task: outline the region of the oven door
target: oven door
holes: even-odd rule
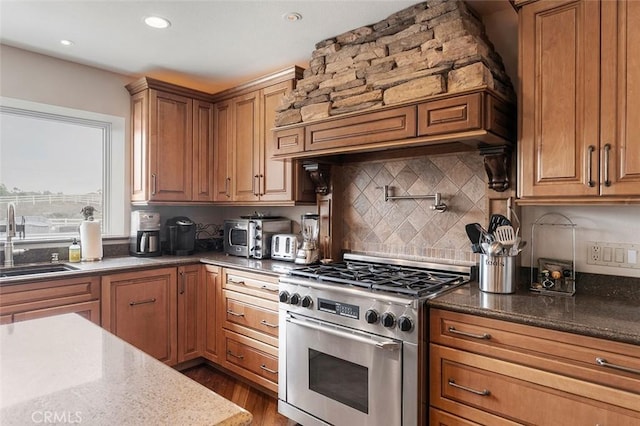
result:
[[[361,332],[298,315],[286,314],[286,402],[313,416],[331,424],[381,426],[400,425],[402,416],[402,342]]]
[[[247,222],[235,221],[229,220],[231,221],[225,221],[224,226],[224,252],[231,255],[246,257],[249,257],[250,230]]]

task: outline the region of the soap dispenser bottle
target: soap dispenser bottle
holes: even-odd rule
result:
[[[74,263],[80,262],[81,258],[81,248],[79,244],[78,243],[76,238],[74,238],[72,243],[69,247],[69,262]]]

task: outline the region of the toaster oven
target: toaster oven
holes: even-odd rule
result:
[[[291,232],[291,220],[282,218],[249,218],[229,219],[224,221],[224,240],[223,244],[225,253],[232,255],[250,258],[265,259],[270,258],[271,246],[271,238],[275,234]]]

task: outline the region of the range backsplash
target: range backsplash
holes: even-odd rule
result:
[[[359,163],[350,163],[343,166],[344,191],[343,232],[343,249],[375,255],[407,258],[428,261],[477,262],[477,255],[471,252],[464,225],[473,222],[485,223],[487,214],[485,190],[486,180],[482,158],[475,152],[431,156],[423,156],[405,159],[370,161]],[[384,202],[383,185],[389,185],[391,195],[429,195],[440,192],[448,208],[444,213],[429,209],[434,200],[395,200]]]

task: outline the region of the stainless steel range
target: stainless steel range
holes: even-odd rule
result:
[[[447,265],[346,254],[344,262],[295,269],[280,279],[279,326],[279,412],[305,426],[321,425],[414,426],[418,424],[419,402],[418,376],[419,342],[428,330],[421,329],[420,317],[426,300],[469,281],[471,267]]]

